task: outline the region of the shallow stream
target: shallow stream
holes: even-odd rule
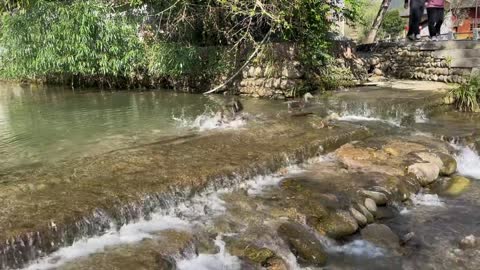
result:
[[[403,91],[371,87],[335,93],[317,98],[308,110],[321,117],[335,115],[335,121],[354,123],[368,127],[378,136],[410,136],[419,135],[447,140],[457,152],[458,173],[473,179],[467,191],[456,197],[438,196],[428,189],[424,189],[405,204],[383,206],[377,222],[388,225],[400,238],[412,232],[416,235],[402,246],[379,246],[364,239],[358,234],[338,240],[313,232],[298,213],[287,210],[319,200],[328,207],[345,203],[343,190],[353,188],[350,184],[365,176],[353,173],[343,173],[344,169],[332,154],[325,153],[302,164],[292,164],[273,174],[259,175],[244,181],[240,179],[227,187],[202,191],[186,201],[176,201],[174,197],[167,205],[147,217],[119,227],[113,225],[97,236],[79,237],[72,245],[66,246],[26,266],[25,269],[173,269],[197,270],[208,269],[346,269],[480,269],[480,249],[464,250],[459,248],[459,241],[470,234],[480,238],[480,160],[478,153],[480,128],[478,116],[457,113],[433,107],[432,100],[439,98],[439,93],[420,91]],[[221,132],[225,130],[246,129],[286,117],[286,105],[281,102],[244,99],[245,110],[244,117],[221,123],[214,113],[228,101],[228,97],[210,97],[162,92],[133,93],[129,92],[109,93],[75,92],[59,89],[36,89],[5,86],[0,89],[0,173],[24,166],[56,162],[74,157],[96,155],[117,149],[154,142],[163,137],[175,137],[192,133]],[[307,266],[295,256],[281,236],[278,228],[287,218],[296,220],[324,246],[328,255],[326,267]],[[275,254],[261,261],[260,266],[245,258],[252,245],[258,250]],[[303,189],[309,198],[306,202],[301,195],[289,193],[289,180]],[[330,185],[332,176],[337,180]]]

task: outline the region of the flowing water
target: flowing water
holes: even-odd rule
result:
[[[239,239],[273,251],[282,258],[288,269],[318,269],[303,266],[278,235],[276,229],[284,219],[284,204],[292,203],[282,184],[287,179],[307,179],[320,168],[324,178],[342,170],[332,155],[326,154],[301,164],[292,164],[273,174],[260,174],[245,180],[237,179],[228,187],[204,190],[186,201],[176,201],[174,197],[165,207],[156,211],[147,217],[119,227],[114,224],[98,235],[77,238],[73,243],[27,265],[24,269],[183,269],[187,270],[208,269],[257,269],[251,263],[234,254]],[[400,252],[375,245],[357,235],[338,241],[315,233],[315,238],[326,247],[328,255],[327,269],[479,269],[480,261],[478,251],[462,251],[458,249],[459,240],[468,235],[480,236],[480,159],[478,152],[479,128],[477,116],[441,111],[429,108],[429,101],[439,96],[428,92],[402,91],[388,89],[364,88],[319,97],[309,110],[322,117],[333,115],[340,121],[351,122],[369,127],[379,136],[395,134],[407,135],[420,134],[450,140],[457,153],[458,173],[471,178],[472,182],[467,192],[458,197],[439,196],[426,190],[412,196],[411,203],[405,206],[389,207],[390,217],[378,221],[389,226],[399,235],[415,232],[415,238],[407,243]],[[254,125],[262,125],[273,119],[281,118],[286,105],[280,102],[245,99],[245,116],[222,123],[215,112],[229,99],[157,91],[141,93],[124,92],[112,93],[75,92],[59,89],[24,89],[6,85],[0,91],[0,152],[2,159],[0,171],[31,164],[54,162],[78,156],[89,156],[135,145],[155,142],[159,138],[229,129],[247,129]],[[330,186],[305,184],[308,190],[320,191],[319,200],[330,200],[322,197],[334,189]],[[348,175],[337,181],[347,186],[359,175]]]

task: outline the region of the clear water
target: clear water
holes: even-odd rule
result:
[[[207,132],[213,129],[230,129],[247,128],[251,124],[265,121],[286,108],[285,104],[255,100],[245,100],[246,111],[250,117],[219,124],[216,112],[227,100],[223,97],[208,97],[157,91],[141,93],[124,92],[112,93],[75,92],[63,89],[25,89],[4,85],[0,90],[0,153],[4,158],[0,169],[38,162],[52,162],[74,156],[90,155],[125,147],[151,142],[166,136],[177,136],[193,132]],[[230,254],[225,247],[225,239],[248,229],[251,216],[262,221],[262,238],[257,240],[283,257],[290,269],[301,269],[294,256],[280,240],[270,237],[275,225],[268,214],[271,209],[269,197],[285,176],[308,173],[310,165],[331,161],[329,156],[316,159],[301,166],[292,166],[277,174],[254,177],[233,188],[208,192],[197,196],[189,201],[155,213],[147,220],[141,220],[95,237],[77,240],[73,245],[63,248],[31,265],[26,269],[88,269],[96,255],[108,258],[120,247],[128,245],[134,250],[141,250],[145,239],[161,238],[163,231],[171,229],[199,234],[210,230],[216,217],[232,218],[240,229],[230,234],[217,233],[214,239],[215,252],[185,253],[174,258],[179,269],[248,269],[240,259]],[[457,198],[444,198],[424,192],[413,197],[413,205],[402,210],[400,215],[385,222],[399,235],[414,231],[420,237],[407,246],[409,253],[400,258],[391,256],[388,251],[360,239],[343,242],[337,242],[318,237],[328,248],[331,269],[418,269],[430,266],[434,269],[454,269],[456,257],[450,256],[462,236],[479,233],[480,181],[474,181],[468,192]],[[323,116],[335,113],[339,115],[339,120],[360,123],[390,133],[419,133],[470,135],[480,131],[476,119],[463,119],[464,114],[450,113],[426,114],[422,106],[429,97],[428,93],[411,92],[395,93],[387,89],[367,89],[361,93],[356,91],[337,93],[332,96],[319,98],[310,109]],[[479,180],[480,157],[475,149],[459,144],[457,157],[460,174]],[[387,95],[392,98],[379,101],[378,95]],[[254,203],[257,208],[248,209],[249,203]]]
[[[235,128],[247,125],[245,120],[239,119],[218,125],[219,119],[215,112],[228,102],[228,98],[176,93],[164,91],[134,92],[75,92],[69,89],[55,88],[23,88],[14,85],[2,84],[0,88],[0,155],[2,159],[0,170],[15,166],[43,162],[53,162],[69,157],[97,154],[116,149],[152,142],[164,136],[177,136],[191,132],[206,131],[217,128]],[[275,104],[253,99],[245,101],[246,110],[254,116],[267,114]]]

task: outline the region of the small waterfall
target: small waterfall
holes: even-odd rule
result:
[[[240,262],[239,258],[231,255],[227,252],[225,247],[225,243],[222,239],[222,235],[218,235],[215,241],[215,245],[219,248],[219,252],[215,254],[201,254],[194,256],[191,258],[179,260],[177,263],[177,268],[180,270],[221,270],[225,269],[234,270],[238,270],[242,269],[241,260]]]
[[[264,188],[278,184],[283,178],[285,174],[297,173],[303,170],[304,166],[324,159],[324,157],[313,158],[299,165],[295,165],[295,159],[284,157],[294,164],[288,166],[280,173],[273,173],[251,176],[249,180],[243,181],[244,177],[238,176],[228,181],[227,179],[222,180],[224,187],[212,186],[189,198],[190,190],[182,193],[172,192],[172,196],[149,196],[141,203],[137,205],[128,205],[119,211],[120,220],[112,218],[106,218],[110,223],[107,229],[94,236],[87,235],[83,238],[77,239],[70,245],[65,246],[29,265],[24,269],[31,270],[53,269],[71,261],[96,253],[104,251],[106,248],[126,244],[137,243],[144,239],[154,238],[156,233],[163,230],[170,229],[189,231],[196,225],[205,226],[212,218],[225,212],[224,202],[220,195],[239,189],[244,189],[251,194],[261,193]],[[225,245],[220,235],[215,242],[221,252],[212,255],[202,254],[198,255],[193,253],[187,258],[177,259],[179,269],[241,269],[240,260],[225,251]],[[147,209],[155,209],[150,214]],[[125,222],[122,226],[119,222]]]
[[[462,175],[476,179],[480,179],[480,157],[478,153],[474,150],[468,146],[464,146],[454,145],[454,146],[458,151],[456,158],[458,166],[458,172]]]

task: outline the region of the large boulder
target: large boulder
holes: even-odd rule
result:
[[[438,152],[434,153],[430,152],[420,152],[415,154],[423,161],[432,163],[438,166],[440,170],[440,174],[443,175],[447,176],[451,175],[456,172],[457,167],[457,163],[455,159],[450,155]]]
[[[429,162],[427,163],[417,163],[413,164],[408,167],[408,173],[414,174],[416,178],[420,185],[425,187],[426,186],[431,184],[436,181],[437,178],[439,177],[440,169],[436,164]]]
[[[289,247],[293,254],[297,257],[297,261],[303,266],[315,266],[319,267],[325,265],[327,259],[327,255],[323,248],[322,244],[316,237],[316,236],[301,225],[297,223],[290,222],[288,223],[284,223],[280,225],[277,231],[279,235],[286,243]]]
[[[251,262],[256,263],[262,265],[266,265],[268,260],[272,258],[276,257],[276,254],[271,250],[267,248],[259,246],[252,242],[238,239],[232,237],[225,239],[227,249],[229,253],[235,256],[243,258],[248,260]]]
[[[361,235],[363,239],[372,243],[380,247],[391,250],[397,250],[400,246],[400,240],[398,236],[387,226],[383,224],[370,224],[361,230]]]

